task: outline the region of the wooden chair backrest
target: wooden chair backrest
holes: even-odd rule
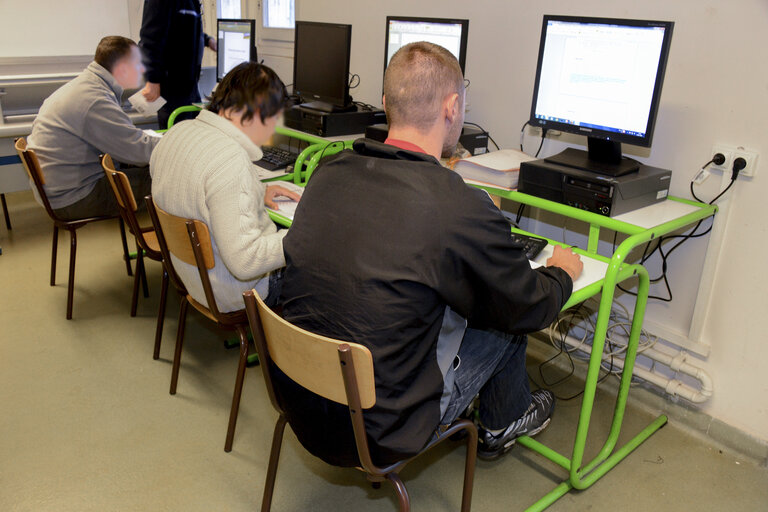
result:
[[[205,223],[199,220],[189,219],[173,215],[165,211],[154,202],[154,206],[162,231],[163,236],[169,252],[187,264],[197,266],[194,251],[191,243],[187,226],[187,222],[193,223],[198,235],[205,268],[209,270],[215,267],[215,263],[209,230]]]
[[[101,164],[116,198],[118,204],[121,209],[129,209],[133,212],[136,212],[138,208],[128,177],[123,172],[116,170],[113,160],[109,154],[104,154],[101,159]]]
[[[26,172],[30,178],[37,184],[39,182],[41,186],[45,184],[45,178],[34,150],[28,149],[26,141],[22,136],[15,141],[15,148]]]
[[[269,359],[276,365],[291,379],[300,385],[316,394],[341,404],[349,405],[340,363],[340,348],[349,347],[352,357],[361,407],[367,409],[375,405],[376,400],[373,361],[370,351],[363,345],[338,340],[314,334],[291,324],[272,311],[254,291],[245,295],[247,312],[249,301],[256,301],[259,316]],[[257,328],[251,321],[252,332]]]

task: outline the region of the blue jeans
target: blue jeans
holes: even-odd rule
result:
[[[479,394],[479,420],[485,428],[493,430],[505,428],[525,413],[532,400],[525,366],[527,339],[526,335],[512,335],[493,330],[484,331],[468,328],[465,333],[454,365],[455,377],[454,387],[450,401],[441,421],[441,426],[446,427],[468,408],[475,396]]]

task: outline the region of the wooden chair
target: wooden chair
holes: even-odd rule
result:
[[[91,222],[113,219],[118,218],[125,262],[128,275],[132,275],[124,225],[122,218],[118,215],[105,215],[73,220],[63,220],[58,217],[51,206],[44,188],[45,182],[45,177],[34,150],[27,148],[26,140],[22,137],[15,140],[15,148],[29,177],[33,182],[45,209],[54,224],[53,233],[50,286],[55,286],[56,261],[57,257],[58,235],[59,229],[65,229],[69,231],[71,240],[69,268],[67,308],[66,319],[72,319],[75,265],[77,243],[76,230]]]
[[[371,408],[376,402],[373,361],[370,351],[362,345],[337,340],[310,333],[287,322],[266,306],[254,289],[244,293],[246,310],[262,366],[262,370],[270,398],[279,415],[274,432],[261,510],[266,512],[270,509],[284,430],[287,422],[286,409],[291,404],[282,404],[277,400],[271,377],[271,365],[274,364],[291,379],[301,386],[318,395],[349,407],[357,450],[362,469],[375,486],[386,479],[395,487],[401,511],[410,511],[410,500],[406,489],[398,473],[411,459],[401,461],[387,467],[376,467],[371,458],[362,410]],[[421,453],[428,450],[457,432],[466,431],[467,450],[461,511],[470,511],[477,444],[477,429],[471,421],[459,418],[438,439],[429,443]]]
[[[100,155],[101,164],[113,191],[122,217],[130,232],[135,238],[137,250],[137,257],[132,296],[130,316],[135,317],[137,309],[139,282],[142,281],[144,296],[148,296],[147,283],[144,262],[144,256],[162,263],[162,256],[156,233],[153,226],[141,227],[136,215],[138,208],[127,174],[116,170],[110,154]],[[158,360],[162,334],[166,304],[169,276],[163,264],[160,301],[153,354],[154,359]]]
[[[183,345],[187,309],[190,304],[201,313],[222,328],[237,331],[240,343],[239,360],[225,445],[225,452],[231,452],[248,356],[249,344],[247,335],[248,321],[245,310],[223,313],[218,310],[207,270],[214,268],[215,264],[210,234],[207,226],[201,221],[179,217],[163,211],[152,199],[148,198],[147,202],[150,214],[154,224],[166,268],[172,276],[177,289],[184,286],[172,266],[171,254],[188,264],[197,266],[208,306],[204,306],[187,293],[181,297],[179,318],[170,389],[170,395],[176,393],[181,354]]]

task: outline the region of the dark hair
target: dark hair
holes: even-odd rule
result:
[[[130,54],[131,48],[138,45],[132,40],[122,36],[107,36],[102,38],[97,47],[94,58],[97,63],[106,69],[111,73],[116,62],[122,58]]]
[[[245,110],[242,120],[247,121],[253,118],[254,113],[258,111],[262,122],[269,117],[275,116],[288,106],[288,97],[285,86],[275,72],[269,67],[252,62],[244,62],[231,69],[224,77],[213,92],[207,110],[216,113],[230,109],[237,111]]]

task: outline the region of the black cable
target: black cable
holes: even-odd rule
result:
[[[519,206],[516,217],[516,224],[519,224],[523,214],[526,205],[522,202]]]
[[[538,365],[539,375],[543,384],[549,388],[556,386],[564,382],[572,376],[575,371],[575,367],[572,356],[565,348],[566,345],[565,340],[568,330],[560,331],[559,348],[558,352],[553,356]],[[567,356],[570,368],[566,375],[552,382],[548,382],[544,375],[543,370],[547,365],[552,364],[554,360],[564,353]],[[611,351],[610,358],[610,368],[606,370],[601,363],[600,369],[607,372],[596,382],[599,384],[607,378],[614,370],[614,363],[613,346],[609,339],[605,339]],[[570,396],[559,396],[555,394],[556,399],[562,401],[568,401],[577,398],[583,394],[584,389],[575,394]],[[538,388],[544,388],[531,375],[528,371],[527,373],[529,378]],[[580,307],[571,311],[571,321],[580,309]]]
[[[359,86],[361,80],[359,75],[357,74],[350,74],[350,77],[348,83],[348,87],[349,89],[353,89]],[[352,85],[353,81],[356,77],[358,82],[354,85]]]
[[[529,125],[529,123],[530,122],[526,121],[521,128],[520,133],[520,150],[523,151],[523,139],[525,127]]]
[[[548,130],[546,128],[542,128],[541,137],[541,141],[537,151],[533,157],[538,157],[541,150]],[[523,145],[523,140],[525,127],[530,124],[527,120],[521,128],[520,139],[520,150],[524,152]]]
[[[534,157],[538,157],[541,150],[546,136],[547,130],[546,128],[542,128],[541,138],[541,142],[537,151]]]
[[[495,146],[497,150],[501,150],[499,146],[496,142],[491,136],[490,133],[477,123],[465,121],[464,124],[466,124],[474,126],[481,130]]]

